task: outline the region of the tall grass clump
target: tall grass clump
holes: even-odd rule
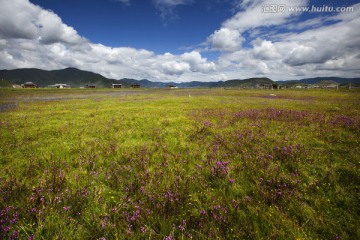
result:
[[[5,239],[296,239],[360,239],[360,196],[359,153],[360,96],[358,91],[309,90],[305,91],[286,90],[277,92],[275,96],[263,90],[195,89],[161,90],[157,89],[121,90],[13,90],[0,89],[0,238]]]

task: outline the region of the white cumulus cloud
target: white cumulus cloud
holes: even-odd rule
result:
[[[244,40],[242,36],[240,35],[239,31],[230,29],[228,28],[220,28],[222,29],[216,31],[210,36],[208,40],[209,40],[211,44],[213,49],[223,51],[229,52],[238,50],[241,46],[241,45]]]
[[[161,64],[161,68],[164,73],[172,75],[179,75],[183,74],[191,69],[188,63],[176,61],[171,61],[169,62],[165,62]]]
[[[268,60],[277,59],[281,58],[281,55],[278,50],[276,46],[270,41],[260,39],[256,39],[253,43],[254,44],[253,47],[254,56],[257,58],[264,60]]]
[[[63,23],[59,16],[52,12],[43,10],[42,8],[31,3],[27,0],[14,0],[10,1],[4,0],[0,0],[1,9],[0,20],[0,36],[5,39],[11,38],[18,39],[16,38],[27,39],[36,39],[46,44],[58,42],[75,43],[80,43],[86,41],[85,39],[78,35],[78,33],[71,27]]]
[[[250,29],[262,26],[271,26],[276,25],[283,24],[288,21],[291,17],[302,14],[301,12],[289,11],[285,11],[281,13],[264,13],[263,8],[267,5],[306,6],[309,0],[261,0],[255,1],[243,1],[241,5],[243,10],[238,12],[231,18],[225,21],[222,26],[226,28],[239,30],[241,32]]]
[[[182,54],[181,57],[181,59],[189,64],[191,71],[196,72],[208,72],[216,70],[216,68],[215,63],[211,62],[208,62],[206,58],[202,58],[201,54],[199,52],[193,51],[191,52]]]

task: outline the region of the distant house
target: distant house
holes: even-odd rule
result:
[[[334,88],[338,89],[338,85],[336,84],[330,84],[325,87],[327,88]]]
[[[20,86],[23,88],[37,88],[39,87],[35,84],[31,82],[26,82]]]
[[[265,89],[273,89],[273,84],[258,84],[257,83],[256,88]]]
[[[60,89],[65,88],[70,88],[70,85],[64,84],[53,84],[55,85],[50,85],[47,87],[52,88],[62,88]]]
[[[96,84],[87,84],[86,83],[85,88],[96,88]]]
[[[168,85],[167,88],[172,89],[177,89],[178,87],[174,85]]]
[[[17,84],[16,84],[11,87],[15,88],[22,88],[22,86]]]
[[[131,87],[134,88],[140,88],[141,87],[140,84],[132,84]]]
[[[111,84],[112,88],[122,88],[122,84]]]
[[[294,85],[293,88],[298,89],[309,89],[314,88],[313,85],[309,84],[301,84],[297,85]]]

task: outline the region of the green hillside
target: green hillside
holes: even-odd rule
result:
[[[59,83],[67,84],[73,87],[78,87],[83,86],[87,84],[96,84],[100,87],[104,87],[109,86],[113,83],[118,83],[117,80],[108,79],[99,74],[94,73],[92,72],[84,71],[74,68],[65,68],[67,69],[49,71],[37,69],[26,69],[4,70],[0,70],[0,78],[14,83],[15,84],[21,84],[25,82],[33,82],[39,86],[42,87]]]
[[[275,83],[275,82],[268,78],[250,78],[248,79],[241,80],[239,79],[235,79],[226,81],[218,85],[220,87],[232,87],[236,88],[251,87],[255,87],[256,85],[267,84],[271,84]]]

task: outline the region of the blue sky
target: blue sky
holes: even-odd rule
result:
[[[169,52],[178,54],[183,52],[183,48],[193,47],[203,42],[215,29],[219,28],[222,22],[231,17],[235,8],[233,1],[208,0],[188,1],[173,1],[180,3],[176,7],[164,6],[169,10],[169,14],[158,8],[155,1],[147,0],[132,0],[125,4],[121,1],[115,0],[91,0],[85,1],[63,0],[31,0],[32,3],[37,4],[47,9],[51,9],[62,18],[63,22],[75,28],[80,35],[84,36],[94,43],[101,43],[108,46],[115,47],[127,46],[137,48],[142,48],[153,51],[159,54]]]
[[[125,78],[146,79],[154,81],[214,81],[230,79],[267,76],[275,80],[283,80],[322,76],[359,77],[360,71],[360,1],[346,0],[329,1],[319,0],[151,0],[89,0],[85,1],[67,0],[0,0],[0,69],[28,68],[32,67],[50,70],[72,67],[99,73],[107,77],[117,79]],[[303,7],[318,7],[319,12],[294,11],[289,8],[294,6]],[[267,12],[278,5],[286,7],[282,12]],[[334,7],[334,12],[321,11],[326,7]],[[352,7],[337,11],[336,7]]]

